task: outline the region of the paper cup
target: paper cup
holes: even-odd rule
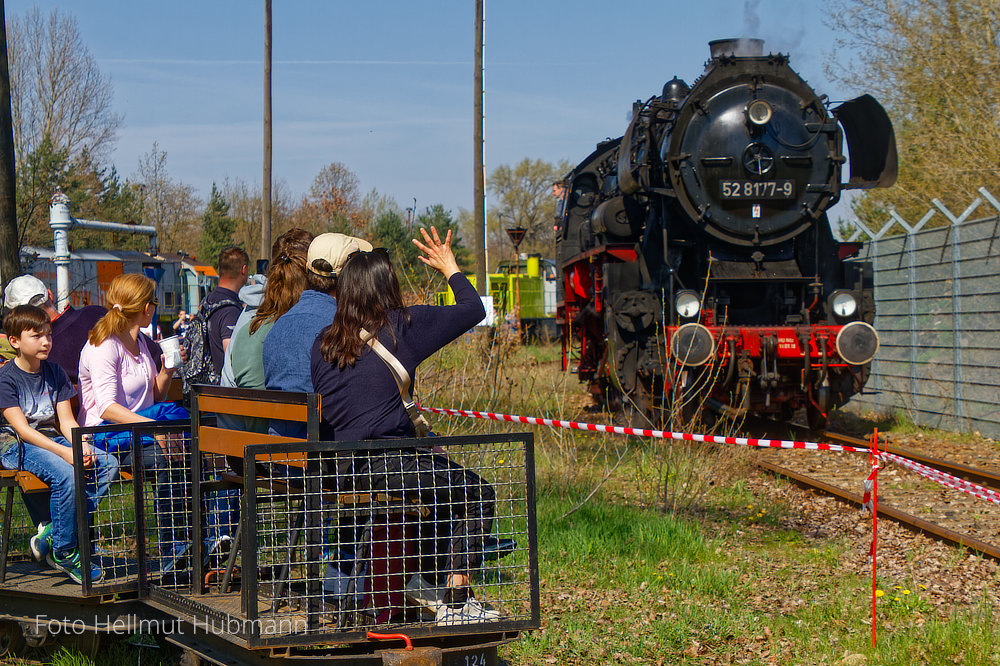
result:
[[[170,369],[178,367],[182,364],[180,352],[180,341],[178,336],[171,336],[158,341],[164,356],[164,363],[166,368]]]

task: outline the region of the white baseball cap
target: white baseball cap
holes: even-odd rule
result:
[[[9,282],[4,292],[4,305],[9,308],[30,304],[32,300],[36,300],[35,305],[43,305],[48,298],[48,289],[43,282],[33,275],[22,275]],[[39,296],[43,297],[41,302],[36,301]]]

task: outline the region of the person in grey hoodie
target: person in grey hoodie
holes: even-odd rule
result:
[[[263,298],[266,285],[266,276],[259,274],[255,274],[249,277],[248,284],[239,290],[239,297],[244,307],[233,328],[232,339],[242,329],[248,326]],[[232,345],[228,345],[224,353],[224,362],[221,374],[220,385],[224,387],[236,387],[232,365]]]

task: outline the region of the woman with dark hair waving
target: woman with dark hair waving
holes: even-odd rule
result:
[[[422,229],[423,242],[412,241],[424,254],[420,261],[444,274],[457,298],[455,306],[404,306],[400,286],[386,251],[357,252],[348,259],[338,278],[337,311],[332,324],[317,339],[312,351],[311,374],[315,391],[322,396],[322,438],[344,441],[413,437],[415,429],[402,401],[399,388],[387,365],[362,338],[367,331],[395,356],[412,378],[419,363],[481,321],[486,316],[480,297],[459,269],[451,249],[451,231],[443,243],[433,226],[430,235]],[[434,607],[438,624],[449,625],[497,620],[501,615],[477,602],[469,586],[471,573],[481,565],[485,538],[490,534],[495,508],[495,490],[480,477],[430,448],[361,451],[352,456],[349,472],[356,491],[396,491],[416,494],[426,506],[438,509],[439,536],[447,537],[447,552],[439,553],[445,587],[442,599]]]

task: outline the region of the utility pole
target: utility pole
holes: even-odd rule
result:
[[[12,130],[11,96],[4,1],[0,0],[0,50],[3,54],[0,58],[0,287],[5,287],[8,282],[20,273],[18,236],[17,231],[15,173],[15,165]]]
[[[265,0],[265,34],[264,89],[263,148],[264,152],[263,165],[261,235],[260,258],[266,260],[270,259],[271,237],[271,201],[272,187],[271,168],[272,164],[271,145],[272,132],[271,111],[271,0]]]
[[[484,91],[483,78],[484,0],[476,0],[475,87],[474,110],[474,214],[476,263],[476,282],[478,291],[481,296],[490,295],[486,275],[485,190],[484,139],[483,131],[484,123],[483,100]]]

